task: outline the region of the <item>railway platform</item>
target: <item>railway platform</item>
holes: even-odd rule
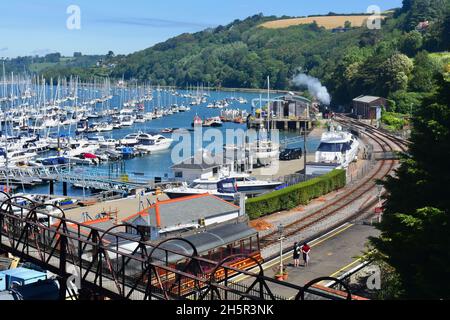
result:
[[[302,260],[300,267],[293,267],[293,254],[291,250],[283,254],[283,265],[287,268],[288,276],[287,282],[302,286],[315,279],[325,276],[338,277],[363,262],[360,258],[367,247],[365,247],[369,237],[379,235],[379,232],[374,226],[357,223],[348,223],[308,243],[312,247],[310,264],[304,268]],[[274,284],[271,288],[275,294],[289,300],[294,298],[295,292],[288,287],[284,287]],[[269,277],[275,277],[275,273],[280,264],[280,259],[277,258],[264,264],[265,271],[265,275]],[[247,285],[248,280],[242,277],[234,280],[235,281]],[[328,283],[324,282],[319,284],[324,286]]]

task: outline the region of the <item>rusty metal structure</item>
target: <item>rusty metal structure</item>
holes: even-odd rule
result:
[[[157,245],[151,244],[142,236],[134,236],[120,231],[123,226],[118,225],[105,231],[67,219],[63,210],[55,206],[51,214],[41,209],[43,205],[23,197],[10,197],[7,193],[2,193],[4,201],[0,204],[0,251],[10,253],[57,275],[60,285],[60,299],[65,300],[68,292],[77,299],[93,299],[97,298],[141,300],[275,300],[280,298],[273,293],[276,287],[288,288],[296,293],[295,300],[314,299],[343,300],[353,298],[346,284],[334,278],[346,291],[345,295],[334,294],[314,286],[320,279],[312,282],[303,287],[273,279],[264,275],[264,271],[259,261],[253,261],[259,271],[255,273],[230,266],[229,262],[237,259],[250,258],[243,255],[229,257],[218,263],[200,257],[194,245],[186,240],[180,238],[164,240]],[[176,251],[166,245],[174,240],[186,242],[192,249],[189,253]],[[235,276],[245,276],[249,285],[245,286],[232,282]],[[78,293],[74,294],[73,282],[77,283]]]

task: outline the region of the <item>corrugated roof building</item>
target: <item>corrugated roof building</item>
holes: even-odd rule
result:
[[[382,108],[387,108],[387,102],[385,98],[373,96],[361,96],[353,99],[353,112],[357,117],[362,119],[377,120],[381,120],[381,112]]]
[[[171,169],[173,172],[176,179],[183,181],[191,182],[197,179],[209,179],[217,176],[222,168],[226,168],[229,170],[233,169],[234,163],[232,159],[227,159],[225,155],[221,153],[212,156],[210,152],[204,150],[196,153],[193,157],[184,160],[172,166]]]
[[[240,211],[239,207],[210,194],[205,194],[158,202],[146,209],[124,220],[123,223],[137,228],[148,233],[150,226],[155,227],[160,229],[160,233],[165,233],[177,231],[185,229],[191,229],[220,223],[238,218]],[[128,228],[127,232],[132,233],[136,233],[135,228]]]

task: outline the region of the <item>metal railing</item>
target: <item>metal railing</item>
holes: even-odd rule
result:
[[[350,291],[346,289],[346,297],[333,295],[312,287],[311,283],[303,287],[273,279],[264,275],[264,271],[258,260],[251,256],[244,255],[232,256],[218,263],[199,256],[197,248],[184,238],[167,239],[159,243],[149,243],[136,228],[137,237],[123,232],[125,226],[117,225],[106,231],[67,219],[63,210],[55,206],[52,214],[42,210],[42,205],[20,196],[14,197],[4,194],[7,198],[0,206],[0,249],[58,275],[60,279],[61,299],[65,299],[67,289],[78,280],[84,292],[92,292],[112,299],[157,300],[189,299],[204,300],[210,299],[219,300],[228,299],[275,300],[277,297],[271,288],[278,285],[296,291],[296,300],[304,300],[307,294],[321,296],[327,299],[351,299]],[[252,260],[260,272],[255,273],[229,266],[229,262],[240,258]],[[173,241],[182,241],[191,247],[191,254],[171,249],[166,245]],[[227,280],[232,276],[242,276],[249,278],[249,286],[237,285]],[[170,261],[169,256],[178,256],[176,265]]]

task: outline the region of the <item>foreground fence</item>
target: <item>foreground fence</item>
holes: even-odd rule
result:
[[[118,225],[106,231],[67,219],[63,210],[55,206],[52,214],[42,210],[42,205],[23,197],[12,197],[3,193],[4,200],[0,206],[0,249],[58,275],[61,289],[60,298],[65,300],[67,290],[71,288],[79,292],[78,297],[89,297],[94,295],[116,299],[150,300],[154,299],[163,300],[187,299],[204,300],[270,300],[283,299],[274,294],[274,287],[279,286],[289,289],[296,293],[295,299],[300,301],[312,296],[335,300],[352,299],[351,293],[346,284],[337,279],[332,279],[342,284],[346,292],[344,296],[332,294],[314,287],[320,279],[303,287],[266,277],[259,261],[253,260],[259,271],[255,273],[231,267],[227,263],[237,258],[254,259],[245,255],[233,256],[218,262],[202,258],[193,244],[183,238],[167,239],[157,244],[148,242],[139,230],[135,230],[138,236],[124,233],[124,226]],[[189,253],[173,250],[167,245],[172,241],[184,241],[192,248]],[[228,279],[237,276],[244,276],[248,279],[245,285],[234,283]]]

